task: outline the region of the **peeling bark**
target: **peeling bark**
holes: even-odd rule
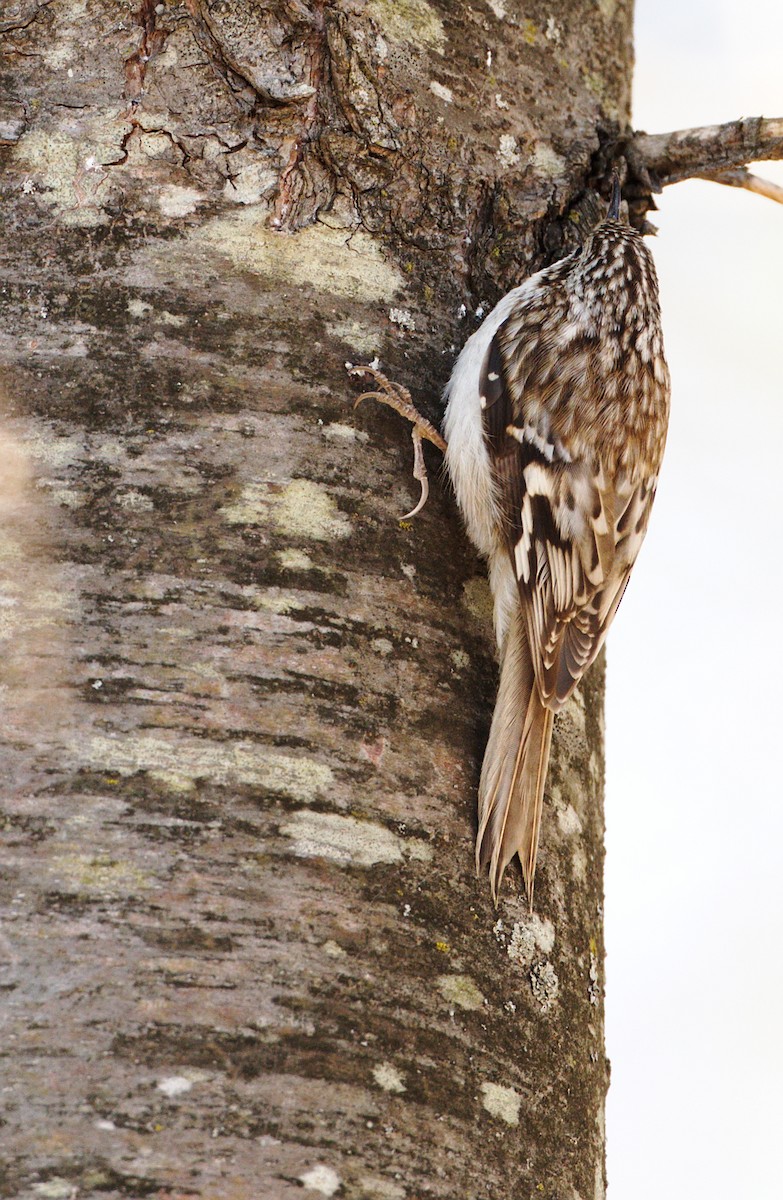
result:
[[[379,1197],[594,1197],[603,1195],[602,670],[597,668],[557,721],[533,917],[512,871],[497,912],[472,869],[475,791],[496,679],[483,569],[468,549],[449,495],[438,487],[414,524],[393,520],[413,502],[408,437],[393,415],[367,405],[355,414],[344,363],[379,359],[433,416],[456,349],[502,289],[571,246],[597,204],[595,168],[603,144],[626,128],[630,74],[630,3],[484,4],[198,0],[156,6],[21,0],[4,15],[0,411],[4,789],[5,1193],[9,1196]]]

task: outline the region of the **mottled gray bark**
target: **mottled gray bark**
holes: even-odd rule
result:
[[[5,7],[0,126],[3,148],[0,512],[5,935],[2,943],[5,1196],[121,1196],[450,1198],[593,1197],[603,1195],[602,678],[597,669],[557,722],[533,917],[512,869],[497,912],[472,866],[475,790],[496,678],[485,582],[443,488],[413,524],[394,520],[413,503],[408,432],[392,413],[369,406],[353,415],[345,361],[379,360],[434,416],[455,350],[504,287],[568,247],[590,205],[601,148],[628,120],[631,4],[621,1],[448,3],[411,0],[147,3],[138,10],[106,0],[20,0]]]

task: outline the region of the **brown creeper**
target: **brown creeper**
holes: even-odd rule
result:
[[[617,178],[608,214],[578,250],[509,291],[465,345],[446,389],[446,462],[471,540],[488,560],[501,665],[499,689],[479,785],[478,868],[488,867],[495,899],[507,864],[518,852],[531,904],[553,719],[597,655],[619,605],[647,528],[665,442],[669,407],[669,378],[663,350],[657,280],[653,261],[639,234],[620,220]]]
[[[499,689],[479,785],[478,870],[488,866],[495,900],[507,865],[518,852],[531,905],[553,720],[599,652],[621,600],[646,531],[665,443],[669,408],[669,377],[663,350],[657,280],[653,261],[639,234],[620,220],[620,188],[615,176],[609,212],[579,250],[526,280],[501,300],[462,349],[447,387],[444,429],[448,445],[416,410],[406,389],[389,381],[374,368],[349,368],[353,374],[371,376],[380,389],[363,394],[389,404],[412,421],[416,461],[414,474],[423,488],[416,514],[427,497],[422,437],[442,448],[470,538],[488,561],[501,666]]]

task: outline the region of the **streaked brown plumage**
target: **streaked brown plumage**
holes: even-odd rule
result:
[[[518,852],[531,904],[553,719],[600,650],[625,589],[647,527],[665,442],[669,405],[669,379],[663,351],[657,283],[653,261],[639,234],[619,220],[619,190],[608,215],[580,250],[534,276],[504,297],[464,347],[450,379],[444,429],[448,443],[446,460],[470,537],[488,560],[501,665],[499,690],[480,780],[477,866],[488,867],[495,898],[508,862]]]
[[[461,351],[446,390],[446,462],[470,538],[488,562],[501,667],[498,693],[479,784],[476,868],[488,868],[495,900],[508,862],[518,853],[531,906],[544,795],[554,718],[598,654],[623,595],[647,528],[665,443],[669,408],[669,377],[663,350],[657,280],[653,261],[639,234],[619,218],[620,192],[616,177],[610,211],[579,250],[526,280],[500,301]],[[390,405],[411,421],[422,497],[411,515],[419,511],[427,497],[421,438],[445,447],[435,429],[418,414],[406,389],[389,381],[374,367],[349,368],[352,374],[371,376],[379,389],[363,394]]]

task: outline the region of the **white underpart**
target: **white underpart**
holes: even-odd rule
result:
[[[507,555],[494,553],[496,542],[494,531],[498,517],[489,456],[484,440],[480,386],[481,371],[491,342],[500,325],[507,319],[515,305],[538,292],[540,288],[540,274],[536,274],[504,296],[466,343],[455,365],[443,396],[448,400],[442,429],[448,444],[446,463],[471,540],[489,560],[490,582],[495,602],[494,619],[497,641],[501,646],[508,624],[508,618],[517,600],[517,584]]]
[[[448,402],[443,423],[444,435],[448,443],[446,462],[470,537],[481,553],[489,557],[494,545],[493,532],[497,518],[497,509],[493,491],[490,460],[484,440],[479,383],[483,366],[491,341],[518,301],[539,291],[539,276],[535,275],[503,297],[467,342],[458,358],[444,393]]]

